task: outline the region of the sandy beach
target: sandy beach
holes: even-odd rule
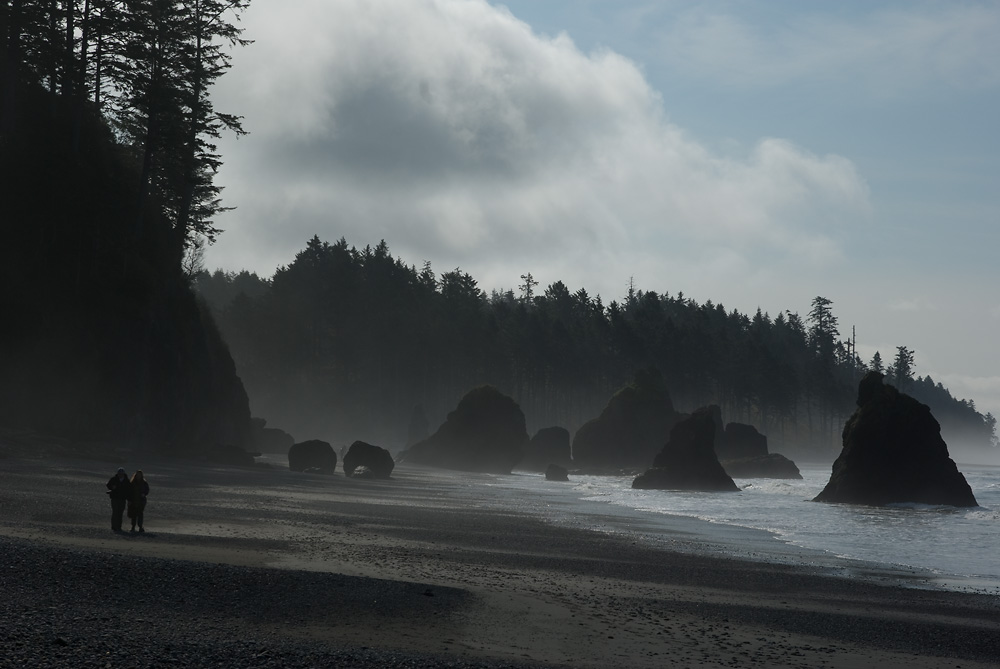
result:
[[[38,458],[15,452],[0,458],[0,648],[0,666],[268,666],[869,667],[992,667],[1000,660],[1000,598],[829,576],[797,566],[673,552],[622,536],[555,527],[532,517],[477,504],[477,476],[399,465],[389,482],[293,473],[281,468],[228,468],[165,460]],[[143,535],[113,534],[104,484],[118,466],[143,469],[152,487]]]

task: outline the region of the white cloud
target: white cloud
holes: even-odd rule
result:
[[[661,36],[661,51],[666,61],[691,76],[708,77],[735,86],[782,85],[803,82],[824,85],[832,81],[866,82],[871,92],[884,95],[928,85],[970,89],[996,87],[1000,81],[1000,10],[996,4],[944,3],[906,5],[901,9],[881,9],[874,5],[870,11],[853,12],[848,20],[822,6],[812,6],[812,13],[792,14],[785,22],[765,25],[754,22],[753,17],[725,11],[725,7],[712,2],[684,12]]]
[[[311,235],[363,244],[385,238],[394,252],[408,259],[431,259],[439,271],[460,265],[488,287],[511,284],[526,269],[547,281],[559,278],[610,298],[620,296],[628,276],[660,282],[667,276],[707,275],[705,280],[744,281],[752,268],[788,264],[804,269],[838,263],[848,226],[869,213],[867,187],[850,162],[840,156],[818,156],[780,139],[762,139],[749,155],[736,158],[714,154],[667,121],[661,101],[634,63],[610,51],[583,54],[566,35],[542,38],[513,16],[480,0],[295,0],[253,6],[243,22],[255,44],[237,54],[235,68],[220,82],[218,108],[244,113],[250,137],[224,141],[226,202],[239,208],[220,221],[229,231],[207,255],[210,266],[247,267],[269,274],[276,265],[287,263]]]
[[[934,303],[922,298],[911,298],[895,302],[889,305],[889,310],[894,311],[911,312],[932,311],[936,311],[937,307]]]

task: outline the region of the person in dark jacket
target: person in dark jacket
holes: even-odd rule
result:
[[[131,494],[131,485],[124,468],[119,468],[116,474],[107,483],[108,492],[111,502],[112,510],[111,523],[113,531],[118,532],[122,531],[123,516],[127,502]]]
[[[138,532],[144,532],[143,526],[144,512],[147,496],[149,492],[149,484],[144,478],[143,470],[137,470],[130,481],[131,489],[131,495],[128,502],[128,509],[127,514],[131,521],[131,532],[136,532],[136,527],[138,524]]]

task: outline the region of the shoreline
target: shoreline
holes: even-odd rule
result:
[[[477,476],[402,466],[388,482],[297,474],[263,467],[230,469],[157,460],[142,464],[152,485],[145,535],[114,535],[108,527],[109,510],[102,491],[109,464],[101,461],[6,458],[0,474],[0,536],[4,551],[23,556],[4,572],[4,585],[33,586],[12,599],[2,616],[21,615],[19,630],[55,629],[61,616],[88,622],[103,615],[98,602],[80,593],[112,588],[122,573],[126,582],[148,583],[153,595],[120,624],[144,630],[150,644],[169,654],[183,638],[197,639],[202,657],[235,652],[247,666],[311,666],[310,654],[344,666],[426,666],[450,662],[460,666],[723,666],[937,667],[945,657],[967,667],[988,667],[1000,654],[1000,598],[887,585],[870,580],[812,573],[809,567],[673,551],[629,536],[562,527],[520,513],[490,508]],[[104,643],[93,629],[86,639],[43,640],[53,653],[70,647],[90,658]],[[29,612],[18,608],[19,596],[53,604]],[[279,660],[257,657],[268,647],[292,649]],[[81,578],[77,566],[109,565]],[[51,574],[32,575],[39,560],[51,566]],[[230,648],[236,638],[250,645]]]
[[[723,555],[734,559],[791,566],[807,569],[818,576],[863,579],[876,583],[922,589],[979,594],[1000,595],[1000,584],[995,577],[946,571],[925,566],[888,562],[841,554],[828,549],[808,545],[785,537],[777,530],[665,511],[643,510],[595,499],[573,499],[569,513],[545,515],[546,519],[564,527],[587,529],[586,524],[578,522],[579,517],[608,519],[601,531],[619,535],[627,539],[637,538],[656,548],[693,555]],[[557,502],[561,493],[522,489],[529,494],[535,494],[549,502]],[[538,473],[515,471],[514,475],[538,477]],[[578,507],[588,507],[590,512],[581,514]]]

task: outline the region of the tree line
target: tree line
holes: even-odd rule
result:
[[[313,237],[292,261],[266,280],[250,272],[199,272],[194,285],[216,313],[257,413],[305,438],[315,435],[346,442],[363,436],[400,446],[414,405],[422,405],[435,426],[469,388],[489,382],[519,402],[532,429],[558,424],[572,431],[599,413],[613,393],[631,380],[637,369],[658,368],[678,409],[689,411],[707,404],[720,404],[727,421],[750,422],[766,433],[776,448],[835,452],[845,419],[854,411],[858,380],[870,369],[883,371],[890,382],[930,405],[946,428],[985,447],[993,445],[995,422],[929,379],[913,377],[913,351],[901,345],[888,366],[877,352],[868,362],[857,356],[852,337],[843,338],[830,300],[817,296],[805,318],[794,312],[742,314],[710,301],[700,304],[680,293],[673,295],[629,287],[624,299],[606,304],[582,288],[573,292],[560,280],[541,290],[529,271],[516,290],[482,290],[472,276],[458,268],[437,275],[427,262],[419,268],[393,256],[385,242],[359,249],[342,239],[332,244]]]

